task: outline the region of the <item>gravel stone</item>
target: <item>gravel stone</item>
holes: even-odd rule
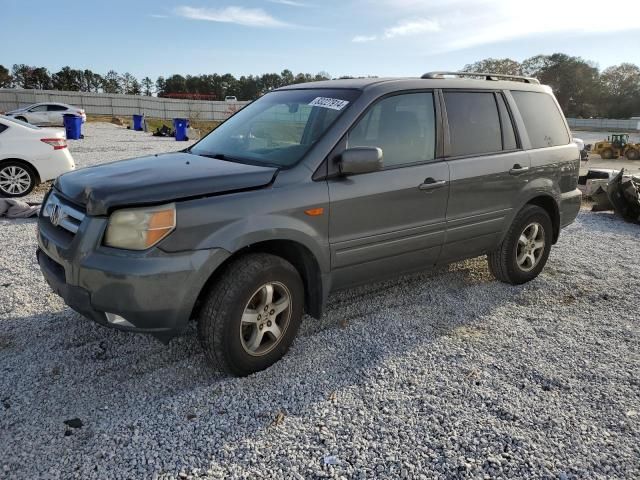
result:
[[[36,224],[34,220],[0,220],[0,286],[0,320],[0,463],[3,479],[248,478],[640,478],[640,295],[640,229],[610,214],[585,211],[562,234],[541,276],[526,285],[510,286],[492,280],[484,257],[461,262],[429,272],[332,294],[322,321],[306,318],[289,355],[269,369],[246,378],[229,378],[209,369],[192,329],[166,346],[149,337],[102,328],[70,310],[46,285],[35,262]],[[181,149],[187,145],[106,124],[87,124],[84,140],[70,145],[79,166],[148,153]],[[66,437],[64,420],[78,417],[85,425]],[[31,198],[40,198],[47,188],[40,188]],[[335,465],[325,465],[324,458],[336,458]],[[274,426],[279,413],[287,416]]]

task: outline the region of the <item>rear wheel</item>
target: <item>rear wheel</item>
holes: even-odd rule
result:
[[[634,148],[631,148],[627,150],[625,155],[628,160],[636,160],[640,158],[640,151]]]
[[[6,197],[21,197],[28,194],[34,189],[37,184],[37,178],[35,173],[32,168],[20,162],[15,162],[12,161],[0,164],[0,195]]]
[[[304,290],[302,281],[297,271],[290,263],[279,257],[268,254],[248,254],[231,263],[210,290],[198,318],[199,339],[209,361],[213,366],[225,372],[240,376],[248,375],[268,367],[277,361],[287,352],[295,337],[303,315]]]
[[[499,280],[507,283],[516,284],[526,283],[536,277],[544,267],[549,255],[553,237],[551,220],[547,212],[541,207],[534,205],[527,205],[518,213],[502,243],[495,251],[488,254],[488,262],[491,273]]]

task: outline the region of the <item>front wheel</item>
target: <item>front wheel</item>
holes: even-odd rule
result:
[[[198,318],[198,333],[201,344],[210,363],[215,367],[227,373],[243,376],[265,369],[277,361],[287,352],[295,337],[303,315],[304,287],[297,270],[287,261],[274,255],[257,253],[246,255],[232,262],[211,288]]]
[[[638,160],[640,157],[640,150],[634,149],[635,148],[631,148],[626,151],[626,158],[629,160]]]
[[[552,222],[547,212],[541,207],[534,205],[527,205],[518,213],[500,246],[494,251],[487,255],[489,268],[495,278],[506,283],[517,284],[525,283],[533,279],[540,273],[547,261],[550,251],[553,237],[552,232]]]

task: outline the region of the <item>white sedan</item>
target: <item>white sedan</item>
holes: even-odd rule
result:
[[[68,149],[64,129],[42,128],[4,116],[0,116],[0,197],[19,197],[27,195],[40,183],[57,178],[61,174],[75,169],[75,163]]]
[[[63,103],[49,102],[33,104],[16,110],[10,111],[5,113],[6,116],[12,117],[22,121],[36,125],[48,125],[63,126],[63,114],[70,114],[82,117],[82,122],[86,122],[86,114],[83,109]]]

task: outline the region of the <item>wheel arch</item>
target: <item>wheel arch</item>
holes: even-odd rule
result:
[[[542,194],[534,197],[528,200],[525,205],[529,205],[529,204],[538,206],[544,209],[549,215],[551,219],[553,228],[553,244],[555,244],[559,238],[560,228],[560,211],[556,199],[550,195]]]
[[[37,168],[34,164],[28,161],[19,158],[15,158],[11,157],[12,158],[4,158],[0,159],[0,168],[5,165],[11,163],[17,163],[22,165],[28,168],[35,174],[36,178],[36,185],[41,184],[41,177],[40,173]]]
[[[237,250],[232,254],[212,273],[199,292],[190,318],[195,318],[209,289],[222,277],[232,262],[240,257],[250,253],[268,253],[280,257],[292,264],[299,274],[303,282],[305,299],[304,304],[304,311],[314,318],[321,318],[325,299],[328,293],[328,288],[324,283],[321,269],[318,261],[309,248],[302,244],[293,240],[278,239],[255,242]]]

